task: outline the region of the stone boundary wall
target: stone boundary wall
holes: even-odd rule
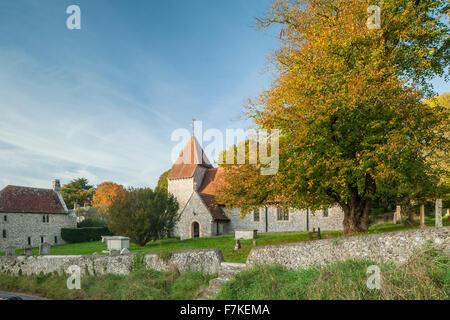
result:
[[[145,263],[146,268],[161,271],[168,271],[175,268],[181,271],[192,270],[212,274],[219,272],[220,263],[224,261],[223,256],[220,250],[190,250],[186,251],[177,251],[161,253],[151,253],[116,255],[74,255],[34,256],[0,257],[0,273],[5,273],[29,275],[42,273],[46,274],[56,272],[60,274],[64,273],[72,265],[78,265],[84,275],[87,272],[91,274],[129,274],[137,264],[141,264]]]
[[[334,239],[329,239],[261,247],[257,247],[252,249],[247,259],[247,266],[251,266],[257,264],[278,264],[293,269],[305,268],[317,265],[324,265],[332,262],[355,258],[358,259],[369,259],[376,262],[392,262],[401,264],[406,261],[413,251],[427,242],[431,242],[443,246],[447,253],[450,249],[450,227],[444,227],[442,228],[429,228],[417,230],[395,232],[389,233],[347,237]]]

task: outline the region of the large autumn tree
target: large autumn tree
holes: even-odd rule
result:
[[[372,199],[380,192],[394,188],[409,187],[420,184],[431,186],[438,181],[437,172],[426,160],[439,150],[447,150],[449,141],[444,138],[449,116],[448,111],[439,106],[432,108],[422,101],[431,91],[426,81],[436,75],[448,75],[449,44],[448,27],[441,19],[448,11],[445,1],[435,0],[416,1],[398,0],[385,1],[381,8],[381,29],[367,28],[368,7],[377,3],[372,0],[280,0],[275,2],[267,16],[258,20],[261,26],[281,25],[280,47],[272,57],[275,79],[271,87],[248,105],[248,113],[259,129],[280,129],[280,165],[278,173],[272,176],[260,175],[261,165],[225,165],[225,173],[218,196],[219,201],[229,206],[238,204],[245,213],[274,199],[281,205],[297,208],[311,207],[317,209],[337,203],[344,211],[344,234],[368,231],[368,215]]]

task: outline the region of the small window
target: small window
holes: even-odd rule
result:
[[[29,245],[31,245],[31,237],[29,237],[27,238],[28,244]]]
[[[54,243],[57,244],[58,242],[57,236],[55,236],[54,239]]]
[[[260,213],[259,209],[255,209],[253,213],[253,220],[256,222],[260,221]]]
[[[49,223],[49,215],[47,215],[46,218],[46,222]]]
[[[45,215],[41,218],[43,218],[43,223],[47,222],[46,221],[46,216]]]
[[[4,215],[4,222],[7,222],[8,221],[7,216],[8,215]]]
[[[39,238],[41,239],[41,243],[44,243],[44,237],[42,236]]]
[[[7,237],[7,231],[5,230],[3,230],[2,235],[2,236],[5,240]]]
[[[324,209],[323,212],[323,217],[328,217],[329,214],[328,209]]]
[[[288,221],[289,219],[289,212],[287,208],[277,208],[277,220],[280,221]]]

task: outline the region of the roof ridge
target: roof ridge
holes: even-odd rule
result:
[[[6,186],[1,190],[4,190],[8,188],[8,187],[21,188],[28,189],[45,190],[50,191],[54,191],[53,189],[49,188],[30,187],[26,186],[12,185],[8,185]]]

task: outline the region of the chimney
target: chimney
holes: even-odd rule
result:
[[[56,179],[53,179],[52,182],[52,188],[55,192],[59,192],[61,191],[60,180]]]

